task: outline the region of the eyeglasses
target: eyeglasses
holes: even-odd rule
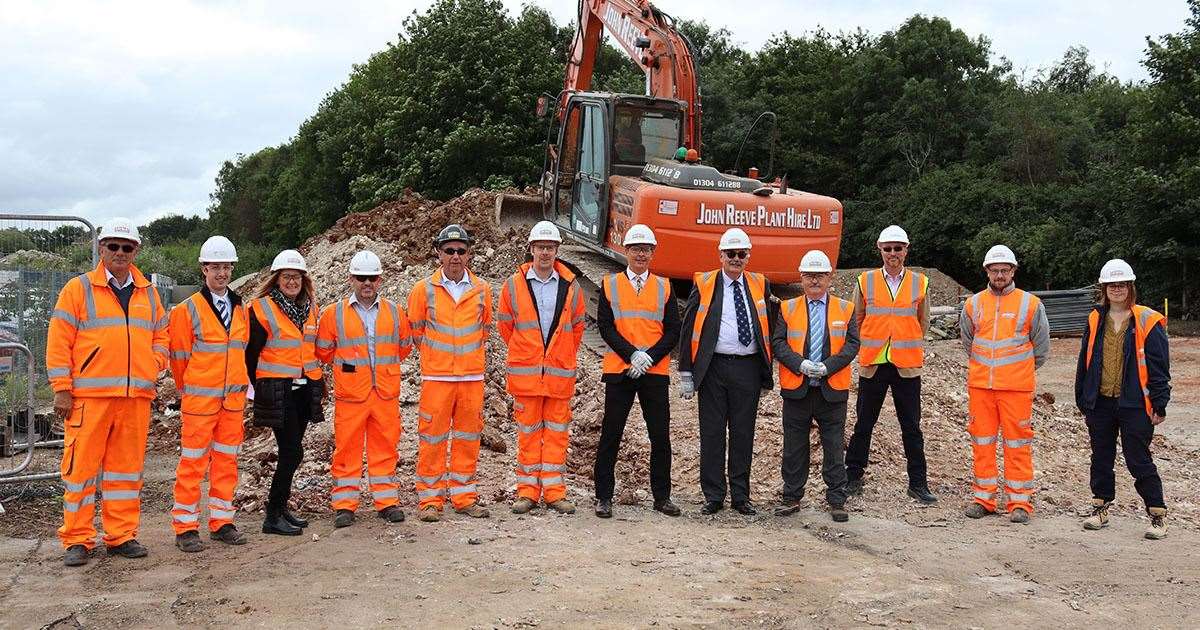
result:
[[[880,248],[882,252],[889,253],[897,253],[905,250],[906,246],[901,245],[899,246],[881,246]]]
[[[1130,283],[1122,281],[1124,282],[1116,282],[1104,284],[1106,289],[1129,289]]]
[[[458,248],[448,247],[441,250],[445,255],[450,256],[458,255],[461,256],[467,254],[468,250],[467,248]]]
[[[123,251],[125,253],[133,253],[137,247],[134,245],[123,244],[113,243],[109,243],[104,246],[111,252]]]
[[[376,275],[354,275],[354,278],[359,282],[364,283],[371,282],[375,282],[379,280],[380,276]]]
[[[301,281],[304,275],[300,274],[281,274],[280,279],[284,281],[295,282]]]
[[[746,250],[725,250],[725,255],[730,258],[744,259],[749,256],[749,252]]]

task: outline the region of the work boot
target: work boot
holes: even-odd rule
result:
[[[801,507],[801,500],[785,500],[780,505],[775,508],[774,515],[778,517],[784,517],[792,515],[800,511]]]
[[[419,520],[423,522],[436,522],[440,521],[441,515],[441,511],[436,507],[432,506],[428,506],[419,510]]]
[[[182,533],[176,536],[175,545],[182,551],[189,553],[193,553],[202,551],[206,549],[206,545],[201,541],[197,531],[193,530]]]
[[[572,514],[575,512],[576,508],[575,504],[567,499],[564,498],[547,504],[547,507],[561,514]]]
[[[221,526],[216,532],[210,532],[210,538],[224,543],[230,545],[237,546],[246,544],[247,540],[244,534],[238,530],[233,524],[229,523]]]
[[[302,529],[287,520],[282,511],[276,511],[268,509],[261,529],[262,533],[269,534],[289,536],[297,536],[302,533]]]
[[[344,509],[336,510],[333,522],[335,528],[343,528],[352,525],[355,519],[355,515],[353,511]]]
[[[1109,511],[1111,503],[1102,499],[1097,498],[1093,498],[1092,503],[1093,507],[1091,515],[1083,521],[1083,526],[1085,530],[1099,530],[1109,525]]]
[[[1029,522],[1030,518],[1029,512],[1023,508],[1016,508],[1011,511],[1009,518],[1010,522],[1020,524],[1026,524]]]
[[[281,513],[282,518],[292,525],[299,528],[304,528],[308,526],[308,521],[292,513],[288,509],[284,508]]]
[[[526,497],[518,497],[513,503],[511,509],[512,513],[517,514],[525,514],[531,511],[536,504],[533,500]]]
[[[937,497],[931,493],[927,486],[913,486],[908,488],[906,495],[926,505],[931,505],[937,503]]]
[[[1165,507],[1152,507],[1147,509],[1147,511],[1151,517],[1151,523],[1144,535],[1145,539],[1158,540],[1164,539],[1167,535],[1167,525],[1165,521],[1167,510]]]
[[[862,477],[857,479],[851,479],[847,481],[847,493],[850,495],[861,495],[863,492],[864,485]]]
[[[148,555],[148,550],[135,539],[131,539],[120,545],[107,547],[107,550],[110,555],[117,555],[128,558],[141,558]]]
[[[597,517],[607,519],[612,517],[612,501],[610,500],[601,499],[596,501],[595,514]]]
[[[830,508],[830,513],[831,517],[834,522],[847,522],[849,518],[849,513],[845,510],[844,505],[832,505]]]
[[[460,514],[464,514],[474,518],[487,518],[490,516],[490,512],[476,501],[462,508],[455,508],[455,511]]]
[[[89,551],[84,544],[76,544],[68,547],[65,552],[63,560],[64,566],[71,567],[82,566],[87,564],[89,560]]]
[[[403,522],[406,516],[402,509],[396,505],[392,505],[384,508],[378,511],[378,516],[388,522],[395,523]]]
[[[994,514],[994,511],[989,510],[981,504],[973,501],[966,509],[964,513],[968,518],[977,519]]]
[[[671,517],[677,517],[681,515],[681,509],[668,499],[664,499],[660,501],[655,501],[653,509]]]

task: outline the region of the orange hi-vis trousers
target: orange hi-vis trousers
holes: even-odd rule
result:
[[[1006,511],[1022,508],[1032,514],[1033,510],[1031,501],[1034,489],[1032,454],[1033,430],[1031,417],[1032,413],[1033,393],[1028,391],[1006,391],[969,387],[969,406],[970,422],[967,428],[971,437],[974,460],[973,500],[993,512],[997,507],[998,471],[996,460],[996,446],[998,429],[1003,440],[1005,479],[1007,502]]]
[[[243,438],[243,410],[232,411],[223,408],[211,415],[182,414],[181,439],[181,450],[174,488],[174,505],[172,509],[172,524],[176,535],[199,529],[201,498],[201,483],[207,470],[209,476],[208,527],[213,533],[226,524],[232,524],[235,514],[233,501],[238,479],[237,458]]]
[[[57,532],[64,548],[80,543],[91,550],[95,545],[94,513],[97,487],[101,492],[104,542],[108,547],[117,546],[137,537],[140,518],[140,494],[143,466],[150,420],[150,398],[75,398],[72,411],[65,425],[64,447],[61,471],[64,488],[64,522]]]
[[[570,399],[535,396],[514,396],[514,417],[518,433],[517,476],[517,495],[537,502],[541,497],[547,504],[566,498],[566,488],[563,476],[565,470],[571,414]]]
[[[375,509],[379,511],[399,503],[398,486],[395,477],[398,454],[397,446],[402,432],[398,399],[382,399],[373,388],[365,400],[360,402],[337,400],[335,404],[334,427],[335,446],[331,467],[334,484],[331,497],[333,510],[356,510],[360,501],[360,486],[365,445],[369,482]]]
[[[477,501],[476,471],[483,420],[482,414],[484,387],[483,381],[426,381],[422,383],[419,405],[419,450],[416,465],[416,487],[420,508],[431,506],[442,509],[447,492],[454,508],[463,508]],[[449,442],[450,461],[447,474],[447,442]]]

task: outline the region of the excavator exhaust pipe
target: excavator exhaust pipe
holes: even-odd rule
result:
[[[542,197],[507,193],[502,193],[496,197],[495,208],[495,218],[497,225],[502,227],[515,226],[531,226],[543,218],[543,202]]]

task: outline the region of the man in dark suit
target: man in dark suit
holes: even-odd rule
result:
[[[695,284],[684,311],[679,358],[680,396],[689,400],[698,390],[701,458],[700,467],[701,485],[706,501],[701,513],[712,515],[723,508],[726,491],[726,443],[728,435],[728,488],[733,508],[746,516],[757,513],[750,499],[749,477],[756,417],[761,391],[773,389],[770,342],[770,324],[773,312],[770,284],[762,274],[744,271],[750,257],[751,241],[741,228],[731,228],[719,239],[721,269],[694,275]]]
[[[780,383],[783,406],[784,447],[781,471],[784,482],[783,502],[776,510],[776,516],[788,516],[799,511],[809,472],[810,453],[809,432],[815,418],[823,451],[822,475],[826,485],[826,497],[833,521],[843,522],[849,519],[844,506],[847,496],[847,477],[843,450],[848,394],[851,377],[850,363],[856,357],[859,346],[858,328],[854,313],[854,303],[828,294],[833,269],[827,256],[819,250],[812,250],[803,257],[800,268],[805,295],[785,302],[780,306],[772,339],[774,354],[780,364]]]

